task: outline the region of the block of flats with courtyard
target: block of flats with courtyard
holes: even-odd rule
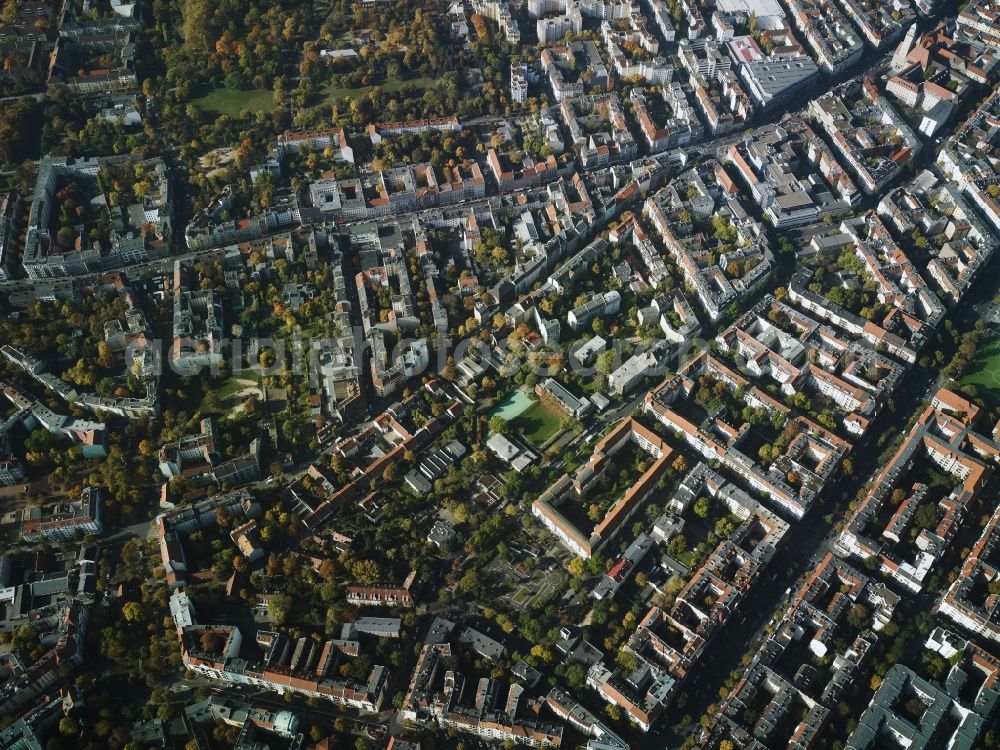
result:
[[[874,476],[870,491],[849,519],[837,542],[837,551],[861,561],[874,560],[874,567],[895,586],[910,592],[919,592],[969,513],[970,506],[988,489],[1000,456],[1000,443],[979,431],[980,409],[946,389],[941,389],[927,408],[921,413],[886,466]]]

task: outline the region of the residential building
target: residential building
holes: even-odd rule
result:
[[[27,509],[21,527],[21,534],[28,542],[44,538],[57,541],[68,541],[76,539],[80,535],[100,533],[103,527],[101,506],[104,492],[103,488],[88,486],[83,489],[79,500],[60,504],[45,510],[36,507]]]
[[[1000,551],[1000,507],[993,513],[970,553],[964,558],[961,569],[955,581],[951,583],[937,607],[939,613],[979,637],[1000,644],[1000,625],[997,621],[998,602],[996,596],[984,592],[984,585],[988,591],[990,583],[997,580],[1000,573],[1000,561],[997,556]]]
[[[578,152],[578,157],[585,168],[604,166],[630,160],[637,155],[637,146],[629,128],[617,94],[611,93],[606,95],[579,97],[562,100],[560,107],[564,122],[570,134],[570,141]]]
[[[669,466],[673,451],[662,439],[633,419],[627,418],[620,422],[594,446],[594,451],[589,460],[572,474],[565,474],[546,489],[532,505],[532,512],[573,554],[588,558],[618,533],[638,507],[645,501]],[[653,457],[654,462],[607,512],[588,533],[580,528],[557,508],[564,503],[583,503],[595,482],[612,464],[611,457],[628,443],[632,443]]]
[[[429,132],[456,133],[461,131],[462,126],[457,116],[382,123],[371,123],[367,126],[366,130],[373,145],[380,143],[383,138],[401,135],[414,135]]]
[[[628,750],[629,744],[618,735],[586,708],[558,687],[553,687],[546,696],[546,704],[554,714],[565,721],[589,738],[585,750]]]
[[[819,64],[828,74],[836,75],[860,60],[865,46],[833,0],[786,0],[794,25],[805,37],[813,51]]]
[[[893,664],[847,740],[847,746],[855,750],[873,750],[888,738],[902,738],[910,750],[929,750],[940,747],[956,750],[973,746],[975,739],[986,725],[997,701],[996,664],[994,660],[981,688],[975,691],[972,701],[960,696],[953,683],[949,683],[950,690],[942,688],[920,677],[904,664]],[[901,711],[905,696],[913,696],[925,707],[918,718]],[[949,739],[943,744],[938,744],[938,730],[946,726]],[[972,706],[963,705],[975,701]]]
[[[283,134],[278,136],[275,150],[279,161],[283,160],[287,155],[311,151],[330,151],[335,162],[354,163],[354,154],[343,128],[331,128],[323,130],[299,131],[287,131]]]
[[[499,741],[510,741],[532,747],[560,747],[563,731],[561,726],[538,719],[537,704],[524,698],[524,687],[514,682],[504,693],[495,679],[484,677],[468,687],[474,704],[470,705],[462,700],[466,685],[466,677],[448,664],[457,645],[478,653],[489,639],[481,640],[482,635],[467,627],[457,627],[455,623],[437,617],[432,623],[404,697],[400,714],[405,720],[422,724],[431,723],[440,727]]]
[[[173,340],[170,352],[170,363],[177,373],[194,374],[206,367],[216,368],[222,360],[223,332],[222,305],[218,293],[213,289],[196,289],[190,278],[190,271],[178,259],[174,264],[171,294],[173,298]]]
[[[830,137],[836,150],[866,193],[873,194],[882,188],[900,172],[922,149],[922,143],[887,99],[880,95],[875,84],[868,80],[855,79],[810,102],[808,108],[810,115],[821,124]]]
[[[961,299],[1000,244],[995,232],[968,203],[957,186],[925,170],[906,185],[897,188],[882,197],[878,205],[878,214],[899,239],[910,237],[914,231],[918,231],[929,240],[932,257],[926,266],[927,273],[950,303],[955,303]]]
[[[22,265],[28,277],[32,279],[80,275],[166,256],[171,252],[172,225],[172,204],[171,179],[165,162],[158,158],[145,160],[127,156],[103,157],[79,159],[49,156],[41,160],[31,201]],[[52,208],[59,204],[55,194],[70,183],[92,198],[100,195],[98,215],[86,221],[94,225],[103,220],[111,223],[108,246],[92,241],[86,223],[52,232]],[[102,184],[123,169],[130,169],[142,175],[141,189],[116,193],[119,203],[115,206],[103,192]]]
[[[889,462],[878,473],[869,492],[848,521],[837,542],[838,549],[862,560],[873,558],[879,570],[893,582],[909,592],[920,592],[928,576],[967,515],[967,508],[980,496],[993,473],[992,461],[1000,450],[1000,445],[975,430],[978,413],[951,412],[949,408],[927,407],[920,415]],[[955,486],[947,493],[920,482],[907,481],[917,463],[928,460],[955,479]],[[929,503],[937,509],[934,523],[918,522],[916,511],[920,505]],[[951,393],[943,389],[937,395],[938,402],[945,404],[955,401]],[[916,534],[915,539],[902,544],[911,528]],[[888,524],[881,521],[888,516]]]
[[[516,47],[520,42],[520,30],[516,20],[512,15],[507,0],[474,0],[473,5],[475,12],[495,22],[506,39],[507,43]]]
[[[808,418],[795,415],[791,409],[752,384],[744,377],[711,354],[702,352],[684,366],[678,374],[666,380],[645,397],[645,409],[663,425],[677,434],[707,461],[716,461],[754,491],[768,498],[773,507],[796,519],[803,517],[817,495],[832,475],[851,447],[847,442]],[[749,426],[746,422],[733,424],[715,419],[696,424],[672,406],[675,401],[689,397],[699,379],[705,377],[725,385],[734,395],[738,394],[748,406],[784,414],[786,422],[793,421],[798,434],[788,445],[783,456],[779,456],[766,468],[741,451]],[[793,472],[795,487],[788,482],[789,472]]]
[[[772,634],[766,639],[716,715],[700,746],[704,748],[713,747],[727,739],[744,748],[763,748],[771,746],[807,747],[829,727],[834,718],[833,709],[858,679],[878,640],[879,634],[891,620],[899,598],[883,584],[875,582],[859,571],[828,553],[791,598],[791,604]],[[801,680],[803,674],[817,675],[815,680]],[[858,623],[857,618],[863,611],[864,619]],[[819,664],[829,665],[820,672]]]
[[[351,585],[346,588],[347,601],[349,604],[371,606],[412,607],[414,603],[413,589],[416,578],[416,571],[411,571],[401,584],[376,584],[369,586]]]
[[[242,658],[243,636],[239,627],[228,625],[192,626],[178,627],[182,657],[185,667],[205,678],[274,692],[280,695],[293,694],[373,713],[380,709],[384,701],[389,672],[381,665],[373,665],[366,679],[358,681],[340,678],[338,667],[353,650],[351,642],[330,640],[321,645],[308,639],[301,639],[294,644],[283,634],[258,629],[255,640],[258,652],[264,654],[259,661]]]
[[[996,195],[996,186],[1000,180],[1000,168],[984,154],[988,148],[995,148],[1000,141],[1000,128],[996,127],[1000,115],[1000,89],[991,95],[983,104],[972,111],[967,119],[946,143],[939,153],[937,162],[947,177],[957,185],[996,230],[1000,230],[1000,200]]]
[[[602,293],[597,293],[586,302],[568,312],[567,321],[570,327],[574,332],[578,332],[591,323],[594,319],[616,315],[620,308],[621,297],[619,292],[615,290]]]
[[[0,281],[8,280],[10,276],[11,243],[14,237],[14,223],[20,199],[15,191],[0,194]]]
[[[510,85],[511,101],[515,104],[522,104],[527,101],[528,95],[527,67],[522,63],[511,61],[511,81]]]
[[[582,41],[576,40],[567,45],[543,49],[540,56],[542,69],[548,78],[556,101],[561,102],[568,98],[583,95],[590,87],[607,86],[610,80],[610,75],[595,44],[591,41]]]
[[[631,392],[642,380],[648,377],[655,377],[662,374],[666,369],[662,361],[668,347],[667,342],[657,340],[649,350],[635,354],[623,363],[608,376],[608,385],[620,398]]]
[[[633,89],[629,98],[641,131],[652,153],[696,142],[704,136],[704,129],[694,110],[687,101],[680,83],[674,82],[661,88]],[[654,112],[668,110],[671,116],[664,118],[657,117]],[[657,96],[661,98],[661,102],[656,101]]]
[[[995,0],[976,0],[963,8],[958,15],[957,22],[958,27],[966,32],[971,36],[981,39],[984,43],[995,49],[1000,51],[1000,4]]]
[[[37,698],[52,690],[84,662],[84,645],[90,613],[88,605],[75,598],[60,598],[51,618],[35,618],[35,626],[44,631],[44,645],[39,649],[41,655],[31,661],[15,652],[8,652],[0,656],[0,710],[9,715],[17,713],[34,704]]]
[[[883,49],[900,37],[906,24],[914,22],[915,14],[907,3],[895,2],[890,6],[880,6],[866,5],[858,0],[841,0],[843,8],[865,41],[871,46],[877,49]]]

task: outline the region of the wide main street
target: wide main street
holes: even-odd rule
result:
[[[28,162],[0,149],[0,250],[0,504],[0,750],[128,750],[137,746],[426,750],[529,746],[586,750],[883,750],[907,727],[919,750],[1000,750],[995,560],[1000,528],[1000,389],[989,382],[999,327],[1000,39],[978,19],[1000,18],[1000,0],[884,5],[860,0],[502,0],[280,4],[246,0],[247,19],[226,18],[219,0],[183,0],[182,28],[171,29],[178,2],[121,6],[62,5],[49,30],[17,1],[0,12],[0,49],[17,26],[51,52],[47,93],[0,103],[0,135],[16,117],[41,124]],[[86,63],[114,59],[140,63],[86,76]],[[129,91],[97,89],[119,74]],[[20,74],[11,55],[0,86]]]

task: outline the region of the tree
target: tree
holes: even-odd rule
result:
[[[684,580],[680,577],[675,575],[670,577],[664,586],[664,592],[669,596],[675,596],[681,592],[686,584]]]
[[[848,612],[847,620],[848,624],[855,629],[862,630],[866,628],[869,618],[869,612],[862,604],[855,604]]]
[[[929,653],[925,652],[924,660],[927,668],[928,673],[933,679],[938,680],[942,679],[947,669],[947,665],[943,658],[938,653]]]
[[[491,417],[489,424],[491,433],[497,434],[501,434],[505,432],[507,427],[507,421],[501,416],[498,414]]]
[[[914,522],[917,527],[931,530],[936,528],[938,524],[938,518],[936,508],[933,503],[924,503],[919,505],[914,515]]]
[[[583,685],[585,680],[585,673],[581,665],[575,663],[567,667],[564,676],[564,678],[568,686],[572,688],[577,688]]]
[[[394,462],[388,465],[383,473],[383,477],[386,482],[395,483],[399,481],[402,476],[402,472],[398,463]]]
[[[464,503],[456,503],[451,510],[456,522],[460,523],[464,523],[470,519],[471,512],[468,506]]]
[[[926,636],[930,633],[934,626],[934,618],[928,611],[924,610],[917,613],[915,620],[917,630],[922,636]]]
[[[472,595],[477,591],[480,586],[478,574],[473,567],[465,573],[459,581],[456,587],[459,592],[466,595]]]
[[[687,541],[684,535],[678,534],[669,541],[667,546],[669,554],[676,556],[684,553],[687,549]]]
[[[268,611],[269,615],[274,622],[278,624],[284,623],[292,607],[293,603],[291,596],[284,594],[273,594],[268,601]]]
[[[620,649],[616,657],[616,660],[621,667],[627,672],[632,672],[638,665],[637,657],[631,652],[624,649]]]
[[[914,696],[904,703],[904,710],[916,721],[920,719],[926,711],[927,707],[919,697]]]
[[[710,509],[709,500],[705,497],[699,497],[692,506],[693,513],[704,520],[709,515]]]
[[[727,538],[732,534],[735,529],[734,523],[727,517],[723,517],[718,520],[715,525],[715,531],[720,537]]]
[[[607,351],[602,353],[597,359],[595,364],[595,368],[598,372],[606,375],[614,371],[615,353],[612,349]]]
[[[41,130],[39,119],[43,114],[37,102],[27,96],[12,102],[0,102],[0,165],[12,167],[27,158],[35,158],[31,154],[37,152],[38,145],[37,135]]]
[[[536,644],[530,648],[530,655],[536,659],[544,663],[549,663],[553,660],[553,655],[550,649],[540,644]]]
[[[122,613],[128,623],[135,623],[141,621],[143,614],[142,606],[137,602],[127,602],[122,608]]]
[[[367,559],[354,561],[350,565],[350,570],[351,574],[358,583],[362,585],[371,585],[378,581],[381,577],[381,571],[378,564],[375,560]]]
[[[274,366],[276,359],[275,353],[272,349],[265,347],[260,352],[258,356],[258,363],[263,369],[267,370]]]

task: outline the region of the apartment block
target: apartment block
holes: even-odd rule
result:
[[[772,634],[768,636],[725,701],[701,741],[700,748],[713,748],[726,739],[744,749],[784,746],[801,750],[810,747],[834,719],[834,708],[856,685],[885,625],[890,622],[900,598],[889,589],[828,553],[791,598],[791,605]]]
[[[829,74],[836,75],[860,60],[865,46],[833,0],[785,0],[794,25],[805,37],[822,69]]]
[[[1000,578],[1000,507],[993,513],[970,553],[964,560],[958,576],[951,584],[937,606],[937,612],[979,637],[1000,644],[1000,624],[997,619],[1000,614],[1000,605],[997,595],[989,593]]]
[[[42,538],[58,541],[68,541],[76,539],[79,535],[100,533],[103,527],[101,506],[104,492],[103,488],[88,486],[83,489],[79,500],[60,504],[48,509],[32,508],[25,511],[25,517],[22,521],[21,534],[28,541],[35,541]]]
[[[595,445],[590,459],[572,474],[565,474],[546,489],[532,504],[532,512],[571,552],[587,559],[618,533],[637,508],[645,501],[667,469],[673,451],[660,437],[629,417],[619,423]],[[572,513],[559,511],[563,504],[582,505],[595,483],[613,463],[611,458],[630,441],[653,457],[653,463],[611,507],[589,532],[571,519],[580,515],[574,506]]]
[[[994,472],[993,462],[1000,448],[994,440],[975,431],[978,412],[952,411],[950,405],[958,398],[943,388],[935,397],[940,406],[925,408],[889,462],[875,477],[871,489],[847,523],[837,542],[840,551],[863,560],[874,559],[880,572],[896,585],[910,592],[919,592],[945,549],[965,519],[969,505],[981,495]],[[922,478],[912,479],[911,475],[926,464],[949,476],[952,483],[950,490],[929,485]]]

